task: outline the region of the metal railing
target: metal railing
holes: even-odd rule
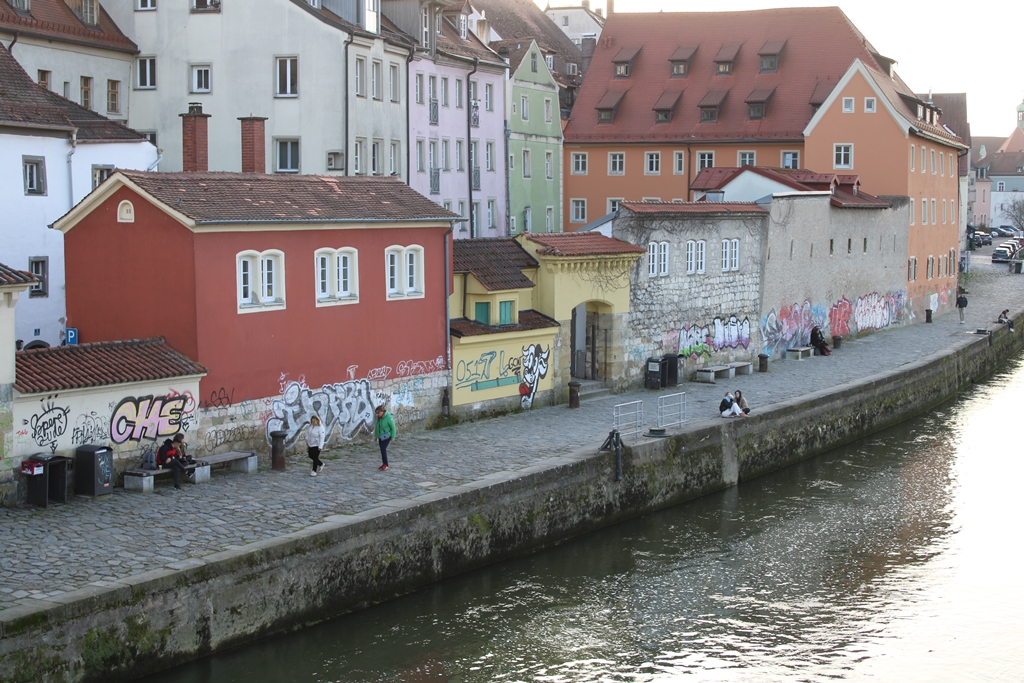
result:
[[[475,191],[479,191],[481,188],[481,170],[479,166],[472,166],[472,189]]]
[[[439,101],[435,98],[430,98],[429,103],[429,125],[438,125],[439,121]]]
[[[613,430],[618,431],[622,436],[631,435],[638,436],[643,428],[643,401],[635,401],[616,405],[613,408]]]
[[[662,429],[683,424],[686,419],[686,392],[682,392],[658,397],[658,404],[657,427]]]
[[[436,195],[440,194],[440,168],[430,168],[430,195]]]
[[[480,127],[480,110],[479,101],[474,100],[471,105],[471,127]]]

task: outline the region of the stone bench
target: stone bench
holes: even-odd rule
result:
[[[752,362],[735,362],[729,363],[729,367],[733,368],[735,375],[749,375],[753,374],[753,367]]]
[[[693,381],[708,383],[715,383],[715,380],[719,378],[727,379],[735,377],[735,368],[729,365],[722,365],[720,366],[708,366],[697,369],[693,377]]]
[[[798,360],[802,360],[805,358],[812,358],[814,349],[812,347],[794,347],[786,350],[786,359]]]
[[[248,473],[257,472],[258,458],[254,452],[233,452],[205,456],[195,464],[194,476],[184,478],[191,483],[201,483],[210,481],[211,466],[228,463],[233,471]],[[173,476],[173,471],[167,467],[155,470],[134,469],[125,471],[124,476],[124,488],[131,491],[144,492],[153,492],[156,477],[168,475]]]

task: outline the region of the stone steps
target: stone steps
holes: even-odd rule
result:
[[[612,394],[612,390],[604,386],[603,382],[596,380],[580,380],[578,379],[574,381],[580,382],[580,400],[583,401],[606,397]]]

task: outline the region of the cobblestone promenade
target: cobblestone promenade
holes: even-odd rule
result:
[[[497,472],[518,471],[554,456],[585,450],[596,451],[611,428],[612,405],[642,398],[648,427],[655,422],[658,391],[641,391],[585,401],[581,409],[572,411],[563,405],[432,431],[399,436],[389,451],[391,470],[378,472],[379,454],[372,442],[327,451],[325,471],[318,477],[309,477],[306,456],[289,458],[287,472],[262,471],[251,475],[215,472],[209,484],[184,486],[182,492],[162,484],[153,495],[130,494],[121,489],[98,499],[73,498],[67,505],[55,504],[46,509],[0,509],[0,610],[67,592],[91,584],[101,586],[138,573],[288,533],[321,522],[326,516],[364,511],[394,498],[415,498],[441,486],[467,483]],[[845,341],[832,357],[770,363],[770,371],[712,385],[686,382],[661,394],[686,391],[689,429],[717,418],[717,405],[725,390],[741,389],[755,412],[763,406],[892,369],[968,340],[967,331],[992,325],[1003,307],[1019,314],[1024,308],[1024,276],[1010,276],[1002,264],[988,265],[989,248],[974,253],[966,325],[960,326],[955,312],[938,317],[933,325],[915,324]]]

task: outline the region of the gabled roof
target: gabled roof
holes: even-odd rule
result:
[[[1016,126],[1011,134],[998,149],[999,152],[1020,152],[1024,151],[1024,129]]]
[[[205,375],[207,369],[169,346],[163,337],[82,344],[19,351],[15,353],[16,371],[15,388],[22,393],[41,393],[126,383]]]
[[[450,331],[451,335],[458,338],[508,332],[515,332],[560,327],[559,323],[553,319],[535,310],[519,311],[517,323],[512,325],[489,326],[466,318],[454,319],[450,321]]]
[[[804,169],[789,169],[745,166],[743,167],[722,167],[701,169],[691,185],[691,190],[702,191],[724,190],[735,179],[743,173],[752,173],[790,188],[796,192],[831,192],[831,205],[841,208],[872,208],[876,209],[891,208],[889,203],[859,189],[859,176],[852,174],[819,173]],[[718,202],[706,202],[712,205],[721,204]]]
[[[487,63],[504,66],[504,61],[495,51],[480,40],[473,31],[467,30],[467,39],[462,39],[459,29],[448,16],[444,16],[442,22],[442,35],[438,36],[436,42],[438,51],[454,56],[472,59],[479,59]]]
[[[0,33],[11,33],[65,43],[87,46],[132,54],[139,53],[138,47],[118,29],[101,4],[97,25],[91,26],[84,23],[74,12],[64,0],[31,0],[29,11],[17,11],[9,3],[0,0]]]
[[[471,274],[489,291],[507,290],[534,287],[535,283],[523,273],[523,269],[539,268],[539,263],[513,238],[496,237],[453,240],[453,271],[459,273],[465,272]]]
[[[37,282],[37,278],[28,272],[14,269],[0,262],[0,287],[11,286],[31,285]]]
[[[77,130],[78,140],[101,141],[124,141],[145,142],[144,136],[119,122],[113,121],[47,90],[33,81],[7,49],[0,44],[0,125],[66,131]]]
[[[855,59],[872,60],[870,44],[837,6],[730,12],[615,13],[608,17],[565,132],[566,143],[648,140],[696,141],[725,140],[803,141],[803,130],[813,115],[812,99],[823,100]],[[598,123],[596,104],[606,91],[621,84],[629,86],[630,92],[613,123]],[[650,109],[666,89],[685,86],[690,94],[677,109],[670,123],[658,123]],[[706,92],[731,90],[734,96],[725,101],[716,123],[702,123],[698,104]],[[750,120],[743,98],[757,89],[775,89],[763,120]],[[632,67],[629,78],[615,79],[612,59],[623,49],[643,46]],[[778,46],[784,40],[784,47],[777,73],[762,74],[758,51]],[[740,44],[731,75],[718,76],[715,60],[727,58]],[[672,78],[670,61],[691,55],[686,78]]]
[[[636,214],[669,216],[721,214],[732,215],[767,215],[768,211],[754,202],[625,202],[620,202],[619,206]]]
[[[972,159],[975,164],[984,158],[981,154],[981,148],[985,147],[986,156],[996,153],[1002,146],[1008,138],[1003,137],[983,136],[972,136]]]
[[[582,11],[596,21],[602,28],[606,20],[604,16],[595,12],[588,7],[580,6],[566,6],[550,7],[550,6],[546,8],[545,12],[552,11],[559,11],[578,12]]]
[[[158,204],[184,223],[192,225],[234,223],[438,222],[458,219],[458,215],[439,206],[395,177],[351,176],[331,176],[231,173],[166,173],[119,170],[52,226],[63,231],[70,230],[91,206],[102,202],[119,187],[127,186]]]
[[[646,253],[646,249],[614,238],[607,237],[595,232],[572,232],[568,233],[530,234],[524,236],[526,240],[539,244],[538,255],[567,257],[633,254]]]
[[[1024,152],[997,152],[999,153],[990,154],[976,165],[980,168],[986,168],[988,177],[991,178],[1002,176],[1020,176],[1024,174],[1020,169],[1024,167]]]
[[[579,65],[583,62],[581,50],[555,24],[533,0],[473,0],[473,5],[476,9],[485,13],[489,28],[499,36],[499,40],[508,40],[513,39],[524,42],[534,39],[542,50],[555,53],[556,71],[565,75],[564,64],[568,62]]]

